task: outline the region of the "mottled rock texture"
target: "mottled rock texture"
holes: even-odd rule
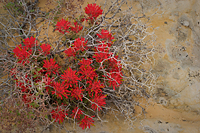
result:
[[[154,32],[157,36],[156,47],[158,51],[155,57],[156,61],[154,68],[154,72],[158,77],[157,84],[158,86],[156,92],[157,101],[160,102],[160,97],[166,100],[164,106],[172,108],[178,108],[187,111],[195,111],[199,112],[200,106],[200,86],[199,82],[200,58],[199,46],[200,42],[200,29],[199,25],[200,17],[200,9],[199,11],[200,1],[198,0],[178,0],[180,1],[173,0],[163,1],[165,0],[160,0],[159,5],[160,6],[150,5],[153,8],[144,8],[147,13],[152,9],[160,7],[160,11],[162,11],[162,15],[157,14],[151,19],[154,27],[160,27]],[[158,1],[151,1],[156,3]],[[157,21],[160,23],[153,23]]]

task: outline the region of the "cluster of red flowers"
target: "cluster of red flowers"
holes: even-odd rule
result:
[[[52,110],[51,115],[52,113],[52,118],[56,120],[55,121],[56,123],[59,119],[59,123],[62,123],[64,120],[65,116],[67,116],[68,115],[66,111],[63,109],[57,108],[54,110]]]
[[[28,60],[32,54],[32,50],[34,47],[38,47],[38,42],[37,44],[36,38],[33,37],[27,38],[23,40],[23,47],[22,44],[16,46],[16,47],[13,51],[15,55],[18,59],[18,63],[23,63],[24,66],[25,63],[29,63],[29,60]],[[41,44],[39,47],[39,51],[43,54],[48,55],[50,52],[51,46],[48,44]]]
[[[96,5],[95,3],[93,4],[88,4],[86,8],[85,6],[85,13],[90,17],[87,19],[91,20],[92,24],[94,20],[97,19],[98,16],[103,14],[103,11],[99,5]]]
[[[56,30],[57,30],[61,33],[65,34],[67,32],[68,34],[70,29],[72,29],[70,30],[74,32],[77,33],[82,30],[83,27],[76,22],[74,22],[74,26],[73,26],[70,24],[72,23],[67,20],[62,19],[58,22],[57,22],[55,31]]]
[[[48,92],[53,98],[52,100],[62,106],[69,104],[70,101],[83,102],[85,106],[82,106],[79,104],[70,103],[71,107],[67,111],[63,109],[59,106],[51,112],[51,117],[60,123],[62,123],[65,117],[67,116],[77,120],[79,124],[82,129],[89,128],[93,123],[93,117],[95,116],[90,117],[85,114],[86,106],[96,111],[100,111],[105,104],[106,104],[105,100],[106,96],[103,92],[103,88],[107,86],[111,87],[114,89],[119,86],[122,82],[122,78],[121,65],[119,60],[118,62],[118,56],[115,56],[110,50],[111,45],[112,47],[114,37],[112,35],[109,31],[102,29],[100,34],[94,35],[97,36],[99,41],[95,41],[100,45],[94,46],[87,46],[88,41],[84,38],[76,38],[73,43],[73,45],[65,50],[64,52],[67,58],[69,57],[75,60],[77,68],[73,69],[69,67],[63,72],[59,69],[61,68],[52,57],[50,59],[46,56],[50,54],[51,46],[48,44],[43,44],[39,45],[35,38],[31,37],[24,40],[22,44],[19,45],[13,50],[14,54],[18,60],[18,63],[21,63],[26,66],[30,66],[30,63],[35,64],[41,68],[34,68],[34,72],[26,77],[26,86],[21,79],[17,78],[18,71],[16,67],[12,70],[12,74],[15,78],[17,87],[23,92],[29,92],[29,88],[34,88],[35,84],[31,84],[31,80],[36,83],[43,83],[42,90]],[[56,23],[56,30],[64,34],[71,31],[77,33],[83,28],[76,22],[72,28],[71,23],[63,19]],[[103,12],[100,7],[95,4],[89,4],[85,9],[85,13],[88,14],[90,20],[94,20]],[[47,58],[41,62],[36,59],[31,57],[33,48],[36,48],[36,52],[34,53]],[[27,101],[28,95],[23,95],[23,98]],[[79,56],[84,53],[86,53],[85,56]],[[37,85],[35,88],[38,91]],[[90,49],[90,52],[86,52]]]
[[[72,26],[71,22],[67,21],[69,20],[62,19],[61,20],[57,22],[56,27],[55,31],[56,30],[57,30],[61,33],[63,34],[68,33],[71,31],[75,33],[77,33],[82,30],[83,27],[79,24],[81,23],[75,22],[72,24],[75,26]],[[85,18],[82,18],[80,22],[83,22],[85,20],[90,20],[91,23],[95,23],[94,22],[97,18],[98,17],[103,14],[103,10],[101,9],[99,5],[96,5],[95,3],[93,4],[88,4],[86,8],[85,6],[85,13],[89,16]],[[102,37],[106,37],[104,36],[107,35],[109,34],[106,34],[110,32],[106,32],[104,34],[104,31],[103,29],[102,32],[103,33],[102,36]],[[106,39],[110,39],[112,38],[108,38]],[[99,36],[101,39],[100,35]],[[111,37],[111,34],[110,35]]]

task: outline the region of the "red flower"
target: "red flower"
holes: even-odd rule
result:
[[[103,60],[109,58],[109,54],[107,53],[95,53],[95,55],[93,55],[93,58],[95,58],[97,62],[101,63]]]
[[[110,56],[114,53],[109,52],[109,48],[108,45],[103,42],[103,44],[99,45],[96,49],[96,51],[99,51],[97,52],[93,55],[93,59],[94,57],[98,63],[99,61],[99,63],[106,59],[110,58]]]
[[[85,38],[81,38],[83,37],[75,39],[74,43],[72,44],[74,44],[74,48],[77,52],[79,50],[83,51],[87,49],[87,45],[86,47],[87,41],[85,43]]]
[[[36,43],[37,45],[37,42],[35,38],[33,37],[28,38],[24,39],[23,43],[25,44],[25,47],[30,49],[35,46]]]
[[[30,76],[26,75],[25,74],[25,78],[24,76],[20,77],[20,81],[16,80],[16,86],[20,89],[21,89],[22,92],[28,92],[28,89],[32,87],[31,82],[30,78],[31,80]]]
[[[68,115],[67,112],[62,109],[57,110],[59,109],[57,108],[56,110],[52,110],[51,115],[52,113],[52,118],[57,120],[55,120],[56,123],[59,119],[59,123],[62,123],[64,121],[65,115],[67,116]]]
[[[31,96],[30,98],[31,94],[25,94],[22,96],[22,100],[26,105],[27,103],[27,107],[29,107],[31,105],[29,105],[31,102]],[[32,107],[33,106],[31,106],[31,107]]]
[[[80,67],[79,70],[80,75],[81,73],[81,77],[79,78],[84,79],[90,79],[93,80],[96,76],[97,78],[97,75],[94,68],[93,68],[89,65],[93,62],[92,61],[91,59],[85,59],[87,60],[83,59],[79,62]]]
[[[95,2],[94,4],[88,4],[86,8],[85,6],[85,12],[89,17],[89,19],[93,21],[93,20],[97,18],[98,16],[103,14],[103,11],[98,4],[97,6]]]
[[[94,99],[91,100],[93,102],[95,102],[95,103],[92,103],[92,106],[91,107],[93,110],[96,110],[98,108],[98,110],[100,111],[101,108],[101,106],[104,106],[107,103],[105,102],[105,97],[106,97],[106,95],[99,95],[94,97]],[[95,103],[97,103],[95,104]],[[98,106],[97,106],[98,105]]]
[[[31,96],[30,94],[24,94],[22,97],[24,98],[22,99],[24,102],[25,103],[30,103],[31,101],[30,95]]]
[[[92,92],[92,97],[93,95],[92,91],[93,93],[94,91],[96,97],[101,91],[102,93],[102,89],[100,89],[105,87],[103,83],[102,85],[99,80],[97,81],[89,81],[89,88],[87,89],[89,92],[90,95]]]
[[[44,64],[43,67],[47,69],[43,71],[45,72],[46,70],[46,74],[52,74],[50,73],[56,74],[57,73],[59,68],[60,68],[56,63],[55,65],[56,61],[55,60],[51,58],[49,62],[49,60],[44,60]]]
[[[50,52],[51,47],[50,44],[43,44],[39,47],[41,47],[42,51],[45,55],[49,54]]]
[[[102,29],[101,32],[101,34],[97,34],[98,37],[102,39],[107,40],[111,42],[112,38],[113,40],[114,38],[109,31]]]
[[[72,110],[72,114],[71,115],[73,119],[81,120],[80,119],[80,117],[83,113],[83,111],[77,107],[76,107]]]
[[[50,88],[51,85],[52,87],[53,81],[53,77],[51,80],[51,78],[47,76],[43,79],[43,83],[44,82],[46,86],[45,88],[48,92]]]
[[[22,92],[27,92],[28,89],[28,86],[25,85],[24,84],[23,82],[18,81],[16,82],[16,86],[21,89]],[[29,87],[31,87],[29,86]]]
[[[94,122],[91,117],[90,119],[88,116],[85,116],[79,123],[80,125],[78,126],[82,127],[82,129],[88,128],[89,127],[90,129],[90,125],[95,125],[93,124]],[[95,116],[90,116],[93,117]]]
[[[82,76],[79,78],[84,79],[89,79],[93,80],[96,76],[97,78],[97,75],[95,71],[95,69],[88,65],[84,65],[86,64],[82,65],[81,64],[79,72]]]
[[[74,49],[75,48],[70,48],[72,47],[68,48],[68,49],[63,52],[65,52],[67,56],[74,56],[74,58],[76,53]]]
[[[76,98],[77,100],[81,100],[82,102],[82,97],[83,97],[82,93],[84,90],[80,88],[82,87],[77,87],[75,88],[71,91],[71,96]]]
[[[107,78],[109,79],[108,83],[111,84],[108,86],[113,86],[114,91],[116,86],[117,88],[122,82],[122,75],[121,77],[122,73],[120,72],[111,72],[111,74],[108,74]]]
[[[15,75],[14,76],[15,78],[15,76],[18,72],[17,68],[12,68],[10,72],[11,76]]]
[[[83,27],[77,24],[79,23],[75,22],[74,23],[74,27],[71,27],[71,30],[76,33],[77,33],[81,30],[82,30]]]
[[[80,22],[82,22],[86,20],[85,15],[80,15],[79,18]]]
[[[104,43],[104,41],[102,41],[102,44],[98,45],[96,49],[96,51],[105,52],[109,52],[109,48],[110,49],[107,44]]]
[[[70,87],[68,86],[72,87],[72,85],[76,85],[78,82],[78,80],[80,80],[78,76],[76,75],[76,71],[74,71],[70,68],[69,67],[66,71],[65,69],[65,72],[62,76],[61,74],[61,79],[65,80],[67,87]]]
[[[29,62],[30,61],[26,61],[30,56],[32,54],[32,50],[30,48],[29,52],[28,49],[26,47],[22,47],[21,43],[20,45],[17,45],[15,49],[13,51],[15,55],[19,60],[18,64],[19,63],[23,63],[23,64],[27,62],[28,64]]]
[[[79,63],[79,65],[85,66],[89,66],[92,62],[92,60],[88,58],[86,59],[83,58]]]
[[[53,93],[52,94],[58,95],[56,96],[61,98],[62,101],[63,97],[62,96],[64,96],[66,98],[68,98],[68,96],[70,92],[71,91],[67,90],[67,88],[64,82],[62,82],[62,84],[58,82],[54,82],[53,85],[53,86],[55,90],[51,92]]]
[[[56,25],[56,29],[54,29],[59,31],[59,32],[64,34],[66,32],[70,33],[68,32],[70,31],[66,31],[71,27],[71,23],[63,19],[59,21],[58,21]]]
[[[123,69],[122,68],[121,66],[122,66],[120,62],[121,61],[117,61],[117,57],[116,56],[113,58],[109,58],[108,61],[108,66],[107,71],[109,72],[113,71],[112,72],[114,71],[115,72],[119,72]]]

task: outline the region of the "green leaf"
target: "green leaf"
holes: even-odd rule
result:
[[[113,40],[111,41],[114,42],[117,40],[115,39]]]
[[[29,114],[33,114],[32,110],[31,112],[30,110]]]
[[[34,103],[29,104],[32,106],[36,108],[40,107],[39,106],[39,104],[32,102]]]
[[[34,75],[33,78],[35,78],[39,76],[40,75]]]
[[[38,71],[42,70],[42,68],[37,68],[37,72]]]
[[[21,115],[17,109],[16,114],[17,112],[17,116],[20,116]]]
[[[57,20],[58,18],[59,17],[54,17],[54,20]]]
[[[30,10],[30,12],[34,12],[34,10]]]
[[[18,44],[17,46],[20,50],[21,51],[22,50],[19,46]]]

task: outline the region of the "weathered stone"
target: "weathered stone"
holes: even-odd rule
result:
[[[187,21],[183,21],[183,23],[182,24],[187,27],[189,26],[189,22]]]

